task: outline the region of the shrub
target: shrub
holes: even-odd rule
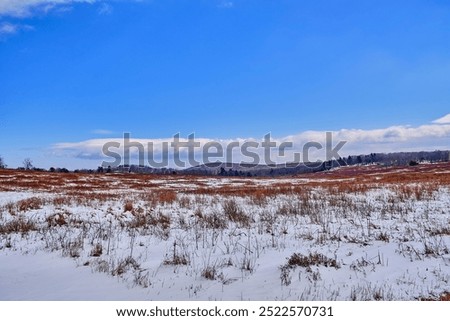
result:
[[[100,257],[102,255],[103,251],[103,249],[102,244],[98,243],[97,243],[91,251],[90,256],[95,257]]]
[[[217,271],[215,266],[207,266],[202,270],[201,275],[203,277],[206,279],[211,280],[215,280],[217,276]]]
[[[61,226],[68,224],[63,214],[56,214],[51,216],[50,216],[46,219],[48,226],[48,227]]]
[[[390,240],[389,235],[385,232],[381,232],[376,238],[376,240],[383,241],[387,243],[389,243]]]
[[[175,241],[173,245],[173,251],[171,256],[166,258],[163,262],[164,265],[187,265],[189,264],[188,255],[187,257],[186,253],[179,253],[179,251],[177,251],[177,242]]]
[[[38,228],[36,224],[30,220],[26,220],[23,218],[19,218],[17,219],[16,219],[0,225],[0,234],[21,233],[29,233],[27,232],[38,230]]]
[[[222,214],[216,212],[212,212],[214,213],[207,215],[203,215],[200,217],[198,217],[198,222],[200,223],[201,227],[212,229],[224,229],[228,227],[228,221],[224,218]]]
[[[159,213],[155,216],[150,216],[149,220],[149,224],[155,226],[159,226],[163,229],[165,230],[170,228],[171,222],[171,218],[167,215],[161,214],[163,213]]]
[[[324,255],[319,253],[311,253],[306,256],[298,253],[294,253],[288,260],[286,264],[280,267],[281,272],[280,277],[282,284],[287,286],[291,284],[291,278],[290,272],[297,267],[302,267],[306,268],[306,271],[311,273],[312,279],[316,282],[320,277],[320,273],[312,271],[311,266],[317,266],[322,265],[326,267],[332,267],[336,268],[336,269],[340,267],[336,260],[328,258]]]
[[[322,254],[315,252],[317,253],[311,253],[307,256],[298,253],[294,253],[288,260],[287,265],[291,267],[295,267],[297,266],[302,267],[306,267],[322,265],[326,267],[332,267],[339,268],[339,266],[335,259],[330,259]]]
[[[249,226],[251,221],[250,217],[246,214],[244,212],[234,199],[230,199],[232,200],[226,200],[223,205],[224,214],[228,217],[229,220],[240,225],[244,227],[248,227]]]
[[[129,212],[133,211],[133,203],[130,201],[126,201],[125,205],[124,206],[124,212]]]
[[[24,212],[31,210],[36,210],[42,208],[43,204],[44,206],[44,202],[43,200],[36,197],[32,197],[27,199],[19,201],[17,204],[19,211]]]
[[[184,254],[176,254],[168,258],[166,258],[163,263],[165,265],[188,265],[189,263],[189,261],[186,255]]]
[[[129,257],[119,262],[118,266],[112,271],[112,275],[115,276],[119,276],[125,273],[130,269],[137,270],[141,267],[140,266],[136,261],[136,260],[131,257]]]

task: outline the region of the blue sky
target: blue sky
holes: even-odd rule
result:
[[[106,138],[119,138],[126,131],[139,138],[168,138],[179,132],[185,137],[193,132],[199,137],[223,139],[253,137],[258,139],[270,131],[274,137],[285,137],[311,131],[353,129],[368,132],[392,128],[425,128],[426,145],[417,143],[416,136],[403,145],[379,145],[377,151],[393,152],[392,148],[423,149],[450,148],[447,121],[432,122],[450,113],[450,3],[446,1],[396,1],[202,0],[123,0],[111,1],[89,0],[0,0],[0,154],[11,168],[19,166],[25,157],[32,157],[36,166],[96,167],[100,160],[70,153],[64,154],[62,143],[76,144],[81,151],[84,143]],[[425,125],[439,127],[439,134],[427,134]],[[360,143],[350,151],[371,152]]]

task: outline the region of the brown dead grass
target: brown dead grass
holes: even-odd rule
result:
[[[423,301],[450,301],[450,292],[446,292],[442,294],[437,298],[421,298],[418,300]]]
[[[126,202],[124,206],[124,212],[132,212],[134,208],[133,203],[132,201],[126,201]]]
[[[319,253],[311,253],[306,256],[298,253],[294,253],[288,260],[287,265],[291,267],[297,267],[295,266],[304,267],[317,266],[322,265],[326,267],[330,267],[339,268],[339,266],[335,259],[331,259]]]
[[[32,221],[24,218],[18,218],[1,225],[0,226],[0,234],[22,233],[26,234],[27,233],[33,231],[38,230],[38,228],[36,224]]]
[[[94,201],[104,202],[123,198],[123,195],[131,191],[138,193],[139,198],[149,203],[152,208],[160,204],[170,204],[177,201],[178,193],[200,195],[217,195],[227,197],[248,197],[254,204],[263,206],[269,198],[279,195],[309,195],[311,191],[319,188],[328,194],[335,195],[354,193],[362,193],[382,187],[389,187],[402,199],[413,199],[420,200],[429,198],[441,187],[450,187],[450,163],[439,163],[408,167],[356,166],[344,167],[331,171],[299,175],[291,177],[270,178],[270,184],[263,184],[269,178],[229,178],[225,181],[220,177],[208,177],[208,181],[217,182],[214,187],[205,185],[205,177],[184,175],[153,175],[124,173],[104,174],[56,173],[12,170],[0,170],[0,191],[29,191],[55,193],[59,196],[53,199],[53,205],[60,207],[74,203],[81,205],[88,205]],[[20,212],[40,208],[46,203],[41,199],[32,198],[22,201],[17,208]]]
[[[42,199],[37,197],[33,197],[18,202],[17,205],[18,210],[21,212],[26,212],[30,210],[37,210],[41,208],[45,203],[46,202]]]

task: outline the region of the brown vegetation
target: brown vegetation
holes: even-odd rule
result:
[[[153,205],[160,204],[170,204],[176,201],[178,193],[201,195],[214,195],[248,197],[256,204],[261,205],[270,197],[282,194],[292,194],[301,195],[315,188],[322,188],[328,193],[336,194],[349,193],[359,193],[382,186],[389,186],[405,198],[413,197],[419,200],[430,195],[442,186],[450,186],[450,163],[437,163],[420,165],[412,167],[384,167],[376,165],[343,167],[336,170],[288,177],[270,178],[270,183],[266,184],[267,178],[227,178],[225,182],[222,177],[208,177],[209,181],[215,182],[213,189],[205,184],[205,177],[197,176],[177,175],[169,176],[138,174],[108,174],[58,173],[11,170],[0,170],[0,191],[34,191],[54,193],[60,195],[53,200],[54,205],[60,205],[67,204],[80,198],[87,198],[91,200],[105,200],[118,199],[126,191],[132,190],[140,192],[140,197]],[[19,205],[19,211],[39,208],[44,204],[38,199],[28,199]]]

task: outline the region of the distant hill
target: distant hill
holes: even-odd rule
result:
[[[267,165],[251,165],[232,163],[211,163],[193,167],[180,171],[182,173],[202,175],[237,176],[272,176],[291,175],[316,172],[324,171],[333,168],[344,166],[362,164],[360,165],[373,164],[388,166],[414,165],[425,162],[439,162],[450,161],[450,151],[439,151],[423,152],[408,152],[386,153],[373,153],[365,155],[353,155],[335,160],[322,163],[299,163],[279,164],[271,166]]]
[[[352,155],[332,161],[311,163],[294,163],[270,165],[262,165],[230,163],[220,163],[220,162],[205,164],[181,170],[180,169],[164,168],[159,169],[146,166],[142,167],[135,165],[130,165],[129,167],[121,166],[114,168],[99,168],[97,172],[126,172],[137,173],[160,174],[184,174],[214,176],[240,176],[244,177],[265,176],[280,176],[319,172],[342,166],[355,165],[379,164],[385,166],[400,166],[409,165],[413,166],[420,163],[429,162],[445,162],[450,161],[450,151],[444,151],[399,152],[393,153],[373,153],[365,155]]]

